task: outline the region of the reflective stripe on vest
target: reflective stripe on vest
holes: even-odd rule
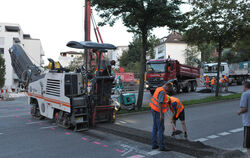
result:
[[[176,117],[177,119],[182,111],[183,111],[184,107],[183,105],[178,98],[172,97],[170,97],[171,102],[170,107],[171,110],[174,114],[175,111],[172,105],[172,103],[176,102],[177,103],[176,108],[177,109],[176,112]]]
[[[165,89],[162,87],[158,87],[155,91],[155,92],[152,97],[151,99],[151,103],[150,101],[149,105],[151,108],[152,109],[158,112],[160,112],[159,109],[160,109],[158,101],[158,96],[161,91],[164,91],[165,95],[162,105],[162,111],[164,114],[167,110],[167,103],[169,99],[168,95],[166,93]]]

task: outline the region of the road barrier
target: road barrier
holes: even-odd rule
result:
[[[2,100],[8,100],[9,98],[9,93],[7,89],[1,89],[0,94],[1,101]]]

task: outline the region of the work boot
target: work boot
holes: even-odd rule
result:
[[[186,138],[187,140],[188,135],[187,137],[187,132],[184,132],[184,138]]]
[[[158,149],[160,147],[157,145],[153,146],[152,145],[152,149]]]

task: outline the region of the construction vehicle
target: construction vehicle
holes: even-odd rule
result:
[[[146,87],[148,91],[149,89],[152,95],[157,87],[161,86],[166,83],[169,82],[173,83],[173,92],[174,94],[179,93],[181,89],[183,93],[184,92],[187,92],[196,91],[197,85],[197,83],[196,79],[199,78],[200,74],[200,67],[196,68],[191,66],[180,64],[178,60],[175,60],[170,58],[166,59],[150,60],[147,62],[146,83]]]
[[[222,62],[221,64],[220,73],[220,77],[223,75],[227,76],[229,79],[229,84],[233,84],[234,83],[238,85],[242,84],[242,83],[248,79],[250,79],[250,61],[246,61],[244,62],[229,64],[225,62]],[[217,75],[217,70],[218,64],[216,63],[206,63],[208,64],[204,64],[203,69],[204,74],[203,75],[204,77],[209,76],[210,78],[218,76]]]
[[[135,108],[136,101],[136,97],[134,93],[128,93],[124,94],[124,87],[123,82],[120,76],[119,76],[117,77],[116,77],[115,81],[114,94],[116,94],[112,96],[112,101],[113,99],[114,104],[117,108],[117,110],[123,109],[128,110],[134,110]]]
[[[86,69],[86,63],[79,69],[74,72],[70,72],[62,67],[60,63],[56,63],[51,58],[49,66],[52,69],[48,72],[36,71],[39,69],[34,66],[30,60],[21,46],[17,44],[13,45],[9,51],[11,56],[13,68],[17,74],[21,79],[24,86],[27,87],[28,93],[28,102],[31,108],[31,115],[38,119],[48,118],[50,119],[54,119],[58,125],[67,128],[74,128],[75,131],[87,130],[90,125],[94,125],[97,122],[113,122],[115,119],[115,110],[114,105],[111,104],[111,94],[112,84],[114,80],[114,77],[110,76],[111,68],[105,61],[100,58],[105,49],[116,49],[116,47],[110,44],[102,44],[91,42],[78,42],[72,41],[67,44],[68,47],[82,49],[90,49],[94,52],[89,51],[88,54],[93,53],[98,54],[97,71],[95,76],[92,74],[95,72]],[[91,87],[88,86],[88,82],[91,82]],[[26,60],[25,64],[22,63]],[[90,92],[87,91],[90,88]]]

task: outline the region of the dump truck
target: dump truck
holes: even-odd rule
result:
[[[244,61],[242,62],[229,64],[225,62],[222,62],[220,68],[220,77],[223,75],[227,76],[229,79],[229,84],[233,84],[234,83],[238,85],[242,84],[242,83],[248,79],[250,79],[250,61]],[[204,78],[207,76],[211,77],[209,78],[216,77],[217,75],[217,68],[218,64],[216,63],[206,63],[208,64],[204,64],[203,70],[204,74],[203,73]]]
[[[153,94],[156,88],[168,82],[174,83],[173,84],[173,93],[179,93],[182,89],[182,92],[187,92],[196,91],[197,87],[197,83],[196,79],[199,78],[200,74],[200,69],[199,67],[195,68],[195,67],[182,64],[177,60],[176,60],[169,58],[167,59],[150,60],[147,62],[146,81],[146,86],[147,90],[150,90],[151,94]]]

